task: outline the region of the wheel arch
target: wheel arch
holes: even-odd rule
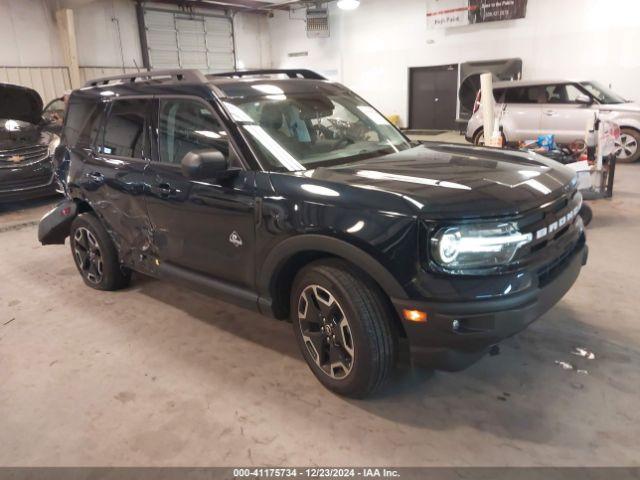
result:
[[[343,240],[328,236],[312,234],[294,237],[283,241],[272,250],[263,263],[257,279],[257,286],[261,301],[261,310],[267,311],[277,318],[283,319],[288,317],[290,292],[293,280],[298,271],[310,262],[324,258],[339,258],[370,277],[388,298],[408,298],[404,288],[382,264],[369,254],[361,249]]]
[[[484,126],[482,125],[480,125],[473,133],[471,137],[471,141],[473,145],[477,145],[476,143],[476,139],[479,134],[484,131]]]

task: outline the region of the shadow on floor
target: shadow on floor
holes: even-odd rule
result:
[[[249,341],[288,356],[302,361],[302,357],[299,352],[290,323],[285,321],[278,321],[224,302],[167,282],[163,282],[140,274],[135,274],[131,287],[142,294],[181,310],[190,316]]]
[[[435,372],[401,365],[386,387],[368,400],[343,400],[353,406],[395,423],[428,430],[449,430],[457,428],[473,428],[506,438],[516,438],[538,443],[548,443],[557,433],[556,405],[563,405],[570,398],[591,385],[598,384],[600,388],[612,388],[626,394],[640,394],[639,384],[640,352],[636,346],[624,346],[624,338],[616,343],[605,329],[596,329],[578,319],[579,314],[561,303],[527,330],[503,343],[500,356],[484,358],[465,371],[456,373]],[[137,275],[134,286],[139,292],[179,309],[193,317],[249,341],[300,361],[305,374],[312,375],[303,364],[290,323],[276,321],[175,286]],[[597,360],[590,361],[570,354],[578,346],[598,352]],[[565,371],[556,361],[571,362],[575,370]],[[578,374],[577,369],[586,370],[588,374]],[[626,379],[620,383],[615,377]]]

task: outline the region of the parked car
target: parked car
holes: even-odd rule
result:
[[[465,368],[502,340],[520,331],[559,301],[575,281],[588,256],[583,227],[578,214],[582,202],[572,170],[539,155],[441,143],[416,146],[363,99],[341,85],[304,70],[239,72],[204,77],[199,71],[181,70],[137,74],[93,81],[71,95],[60,155],[69,157],[67,199],[40,221],[39,237],[42,244],[63,243],[69,235],[72,256],[85,284],[98,290],[115,290],[129,285],[132,271],[176,282],[272,317],[291,320],[301,352],[313,373],[325,387],[344,395],[363,397],[379,387],[392,370],[400,346],[408,344],[414,364],[450,370]]]
[[[579,139],[583,140],[588,120],[593,118],[595,111],[599,112],[600,117],[617,123],[621,128],[621,135],[618,147],[618,161],[634,162],[640,159],[640,104],[628,101],[595,81],[581,81],[553,80],[551,81],[529,81],[495,82],[493,87],[496,116],[504,109],[501,123],[504,128],[505,140],[510,143],[536,138],[544,134],[553,134],[557,143],[568,144]],[[466,136],[467,141],[479,145],[484,143],[483,120],[480,105],[480,93],[479,91],[473,114],[467,125]]]
[[[61,99],[50,102],[47,110],[43,110],[43,103],[39,94],[33,89],[11,84],[0,84],[0,202],[27,199],[55,194],[57,186],[54,176],[52,156],[60,140],[58,134],[62,128],[62,120],[64,113],[56,110],[60,107]]]

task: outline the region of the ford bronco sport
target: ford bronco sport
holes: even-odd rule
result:
[[[520,331],[559,301],[575,281],[588,253],[579,212],[582,199],[571,170],[535,154],[440,143],[414,145],[367,102],[346,88],[307,70],[258,71],[211,75],[191,70],[148,72],[93,81],[71,94],[58,162],[68,198],[40,221],[39,237],[42,244],[63,243],[69,235],[72,255],[85,284],[95,289],[114,290],[127,286],[133,271],[176,282],[275,318],[291,320],[303,357],[319,381],[332,391],[357,398],[371,394],[389,376],[401,345],[408,345],[413,363],[453,371],[471,364],[502,340]]]

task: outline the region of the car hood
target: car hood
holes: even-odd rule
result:
[[[430,143],[394,154],[340,166],[326,167],[290,174],[305,179],[302,189],[318,198],[327,197],[336,199],[340,197],[355,208],[371,208],[375,206],[384,210],[398,209],[401,204],[414,213],[419,212],[433,218],[464,218],[511,215],[518,214],[552,201],[573,188],[574,173],[565,166],[534,153],[474,147],[454,144]],[[380,193],[388,194],[381,198]]]
[[[636,102],[627,102],[629,103],[613,104],[603,104],[599,105],[599,110],[604,112],[608,111],[617,112],[631,112],[640,113],[640,104]]]
[[[42,97],[34,90],[29,88],[16,85],[0,83],[0,119],[6,119],[27,122],[34,124],[38,124],[41,120],[43,105]]]
[[[38,145],[47,144],[50,140],[51,134],[41,130],[40,126],[27,122],[11,119],[0,118],[0,152],[10,150],[18,149]]]

